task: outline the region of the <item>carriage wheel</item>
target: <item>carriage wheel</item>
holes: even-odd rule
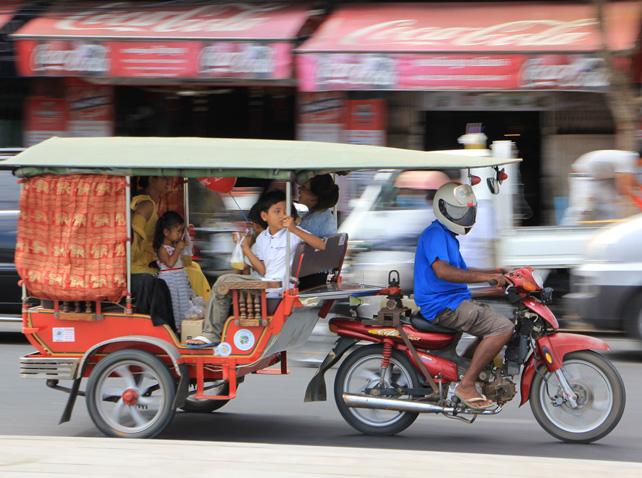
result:
[[[134,438],[147,438],[156,436],[168,426],[174,415],[174,402],[176,391],[176,384],[166,365],[154,355],[144,351],[129,349],[110,354],[104,359],[100,361],[90,375],[87,387],[86,399],[89,414],[96,426],[107,436]]]

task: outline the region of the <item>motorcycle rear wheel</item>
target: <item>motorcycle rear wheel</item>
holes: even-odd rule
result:
[[[577,393],[578,408],[574,409],[565,403],[555,405],[550,396],[559,395],[560,386],[555,376],[542,367],[534,378],[530,394],[530,405],[537,422],[552,436],[565,442],[578,443],[588,443],[599,440],[610,433],[618,424],[624,411],[626,398],[624,385],[621,376],[609,360],[592,351],[581,351],[568,354],[564,359],[563,369],[570,385]]]
[[[335,378],[334,387],[335,401],[342,416],[353,428],[365,434],[372,435],[393,435],[401,432],[411,425],[417,418],[417,413],[355,408],[348,407],[343,400],[343,393],[363,393],[365,389],[374,386],[379,380],[381,361],[383,357],[383,346],[375,344],[358,348],[347,357],[340,367]],[[415,388],[420,386],[415,369],[401,352],[394,350],[391,357],[391,365],[386,376],[386,386],[397,386],[409,388]]]

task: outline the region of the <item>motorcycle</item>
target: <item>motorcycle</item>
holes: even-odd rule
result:
[[[353,349],[338,369],[334,384],[335,401],[344,419],[358,431],[373,435],[390,435],[399,433],[411,425],[421,413],[431,413],[471,423],[480,415],[498,415],[506,403],[516,398],[518,382],[520,407],[529,401],[535,419],[550,435],[565,442],[588,443],[601,439],[613,430],[621,419],[625,406],[625,388],[620,375],[611,362],[598,352],[610,350],[605,341],[587,336],[560,332],[558,321],[547,306],[552,300],[553,290],[542,286],[530,268],[521,268],[506,274],[505,298],[514,306],[514,333],[505,350],[478,375],[477,387],[496,407],[484,410],[468,408],[453,394],[470,361],[455,351],[462,333],[432,323],[419,316],[414,316],[403,305],[398,273],[391,270],[385,305],[374,319],[359,318],[354,309],[351,317],[335,317],[328,326],[339,338],[308,386],[305,399],[311,401],[326,400],[324,375],[348,350]]]

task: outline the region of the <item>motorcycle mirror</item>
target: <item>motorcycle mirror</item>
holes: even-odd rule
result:
[[[487,185],[490,192],[494,195],[500,194],[499,193],[500,187],[500,183],[498,179],[495,177],[490,177],[488,178],[487,179]]]

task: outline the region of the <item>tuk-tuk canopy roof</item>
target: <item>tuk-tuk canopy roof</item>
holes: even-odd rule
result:
[[[384,169],[427,169],[472,168],[494,166],[522,161],[518,159],[494,158],[487,149],[468,149],[445,151],[421,151],[382,147],[319,142],[247,139],[139,137],[63,138],[56,137],[42,142],[5,161],[0,162],[0,169],[15,169],[17,175],[24,177],[46,174],[86,174],[176,176],[186,177],[231,176],[273,179],[289,179],[295,176],[300,178],[320,173]]]

